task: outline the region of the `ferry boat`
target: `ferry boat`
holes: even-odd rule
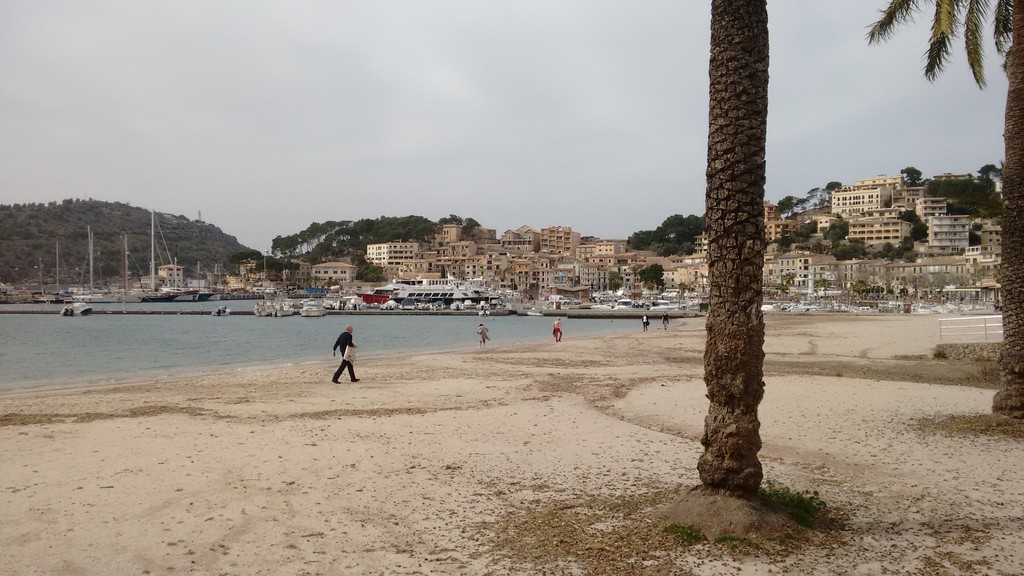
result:
[[[391,300],[402,303],[406,300],[411,300],[417,303],[428,304],[440,303],[449,306],[453,303],[458,302],[462,303],[469,302],[475,305],[482,303],[489,304],[495,296],[483,286],[482,281],[464,281],[452,279],[432,278],[432,279],[398,280],[378,288],[371,292],[355,293],[368,305],[376,304],[381,306]]]

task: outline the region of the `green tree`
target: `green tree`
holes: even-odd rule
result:
[[[705,217],[693,215],[684,216],[676,214],[668,217],[658,228],[652,231],[639,231],[630,235],[627,242],[632,249],[639,250],[653,250],[662,256],[691,253],[695,238],[704,232],[705,224]]]
[[[765,237],[764,212],[765,157],[767,124],[769,43],[767,0],[713,0],[712,5],[706,207],[709,259],[709,310],[706,322],[705,381],[710,404],[701,441],[704,451],[698,462],[698,473],[705,489],[749,498],[755,494],[764,476],[758,456],[761,444],[758,408],[763,396],[764,323],[761,311]]]
[[[908,166],[899,172],[904,176],[905,182],[907,186],[916,187],[921,185],[923,173],[913,166]]]
[[[826,229],[824,236],[833,243],[837,243],[847,238],[849,231],[849,222],[843,218],[839,218]]]
[[[862,258],[866,257],[866,249],[864,243],[857,241],[849,241],[844,243],[840,243],[833,246],[830,253],[838,260],[848,260]]]
[[[370,282],[381,282],[385,280],[385,273],[383,267],[381,267],[365,261],[358,265],[356,271],[356,279],[361,281]]]
[[[911,238],[912,242],[927,240],[929,233],[928,225],[922,221],[918,216],[912,224],[910,239]]]
[[[1004,65],[1009,81],[1003,132],[1006,158],[1002,173],[1004,209],[1002,219],[1002,264],[1000,270],[1004,309],[1003,316],[1004,340],[1001,356],[1001,386],[993,400],[993,413],[1024,420],[1024,204],[1024,182],[1021,175],[1024,161],[1024,59],[1013,39],[1024,39],[1024,11],[1013,11],[1013,0],[980,1],[974,0],[934,0],[935,9],[930,42],[925,65],[925,77],[933,81],[948,62],[952,49],[952,41],[962,28],[969,67],[979,87],[985,87],[982,30],[986,19],[991,13],[997,52],[1005,57]],[[892,0],[868,33],[869,42],[874,43],[888,39],[899,26],[911,20],[920,7],[918,0]]]
[[[659,289],[663,289],[665,285],[664,276],[664,267],[660,264],[652,264],[639,270],[637,274],[643,286],[648,287],[655,287]]]
[[[898,219],[912,223],[911,234],[909,238],[911,243],[917,241],[927,239],[928,235],[928,225],[922,221],[916,211],[911,210],[902,211],[898,216]]]
[[[464,225],[464,219],[456,215],[452,214],[451,215],[438,219],[438,225],[455,224],[460,226]]]
[[[994,186],[991,181],[968,179],[957,179],[955,180],[934,180],[929,182],[925,191],[927,196],[945,198],[948,205],[948,213],[953,214],[968,215],[980,218],[992,218],[999,217],[1003,210],[1003,203],[994,190]]]
[[[232,253],[229,258],[231,263],[237,265],[246,262],[252,262],[263,259],[263,255],[260,251],[252,249],[248,249]]]
[[[623,283],[621,274],[617,271],[610,271],[608,274],[608,290],[615,291],[621,288]]]
[[[787,195],[778,201],[777,205],[780,215],[784,217],[790,214],[794,209],[799,199],[791,195]]]

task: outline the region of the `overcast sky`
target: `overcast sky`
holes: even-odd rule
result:
[[[3,0],[0,4],[0,204],[84,198],[120,202],[209,221],[251,248],[266,250],[275,236],[294,234],[314,222],[416,214],[434,220],[455,213],[501,232],[527,224],[537,227],[567,225],[585,235],[622,239],[635,231],[656,228],[668,215],[704,213],[710,0],[549,0],[521,1],[453,0],[273,1]],[[834,1],[770,0],[771,68],[766,198],[774,200],[835,181],[846,183],[915,166],[927,177],[944,172],[967,173],[1004,159],[1002,133],[1007,84],[993,48],[986,51],[989,87],[979,91],[968,74],[961,43],[948,70],[933,85],[922,78],[927,16],[884,45],[868,47],[864,33],[887,0]]]

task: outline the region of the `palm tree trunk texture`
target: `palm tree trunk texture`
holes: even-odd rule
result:
[[[1002,221],[1002,261],[1000,275],[1004,308],[1003,316],[1004,338],[1001,356],[1002,368],[1001,389],[994,395],[992,412],[1020,419],[1024,417],[1024,286],[1024,195],[1022,175],[1024,167],[1024,55],[1022,51],[1024,40],[1024,10],[1018,9],[1013,14],[1013,43],[1008,56],[1008,76],[1009,86],[1006,106],[1004,135],[1006,159],[1002,176],[1004,207]]]
[[[713,0],[712,7],[709,126],[706,207],[708,235],[710,308],[706,323],[705,378],[710,405],[701,442],[705,449],[697,465],[703,486],[736,495],[751,495],[759,488],[763,475],[757,455],[761,447],[757,409],[763,396],[764,325],[762,313],[762,275],[766,242],[764,216],[765,151],[768,97],[769,38],[766,0]]]

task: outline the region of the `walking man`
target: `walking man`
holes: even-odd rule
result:
[[[332,348],[332,357],[335,356],[337,351],[340,350],[342,355],[342,361],[332,378],[332,383],[340,383],[339,378],[344,370],[347,368],[350,377],[350,381],[354,383],[360,381],[355,376],[353,367],[354,353],[354,349],[357,347],[353,340],[353,326],[347,325],[344,330],[337,339]]]

